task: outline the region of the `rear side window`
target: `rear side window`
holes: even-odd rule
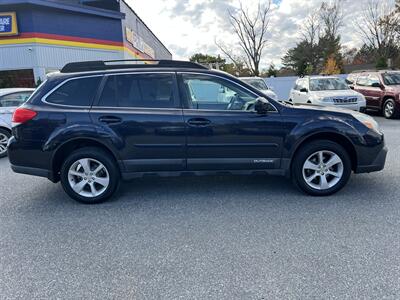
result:
[[[46,101],[50,103],[62,105],[77,106],[91,106],[93,100],[96,95],[98,87],[101,77],[92,77],[75,79],[68,81],[65,83],[46,98]]]
[[[0,97],[0,107],[14,107],[19,106],[25,102],[30,96],[33,93],[31,92],[18,92],[20,93],[15,93],[7,95]]]
[[[357,85],[362,86],[368,86],[369,81],[367,76],[362,76],[358,77],[357,81]]]
[[[152,108],[173,108],[177,107],[176,99],[174,95],[174,78],[172,74],[129,74],[125,75],[115,75],[109,76],[106,82],[101,96],[99,102],[99,106],[106,107],[129,107]]]

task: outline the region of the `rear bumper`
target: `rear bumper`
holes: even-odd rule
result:
[[[12,165],[11,163],[11,169],[16,173],[30,175],[47,178],[48,179],[53,182],[57,182],[56,178],[54,178],[53,174],[54,173],[49,170],[36,168],[21,166]]]
[[[385,165],[388,149],[387,147],[383,147],[381,151],[380,151],[375,159],[371,164],[367,165],[360,165],[356,167],[355,173],[367,173],[379,171],[383,170]]]
[[[41,144],[36,142],[29,141],[25,143],[19,142],[14,138],[16,137],[11,137],[9,141],[8,148],[8,156],[11,166],[12,170],[17,173],[43,177],[47,178],[53,182],[57,182],[59,178],[56,178],[54,173],[49,165],[51,154],[48,153],[41,150]]]

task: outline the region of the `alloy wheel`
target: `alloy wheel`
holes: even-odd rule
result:
[[[81,196],[88,198],[92,198],[97,197],[103,194],[107,189],[110,183],[110,178],[109,173],[106,167],[100,162],[94,159],[88,158],[82,158],[73,163],[69,169],[68,174],[68,178],[69,184],[73,191]]]
[[[385,117],[389,118],[392,117],[392,116],[394,112],[394,106],[392,102],[390,101],[388,101],[385,105],[385,110],[384,108],[385,116]]]
[[[9,137],[5,134],[0,132],[0,155],[2,155],[6,153],[7,151],[7,147],[9,139]]]
[[[303,165],[303,177],[307,185],[314,189],[321,190],[326,190],[331,188],[335,186],[340,181],[343,176],[344,166],[342,159],[335,153],[331,151],[322,150],[314,153],[307,158]]]

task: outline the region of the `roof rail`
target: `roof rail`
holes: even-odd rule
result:
[[[179,68],[202,69],[207,69],[207,68],[199,64],[193,62],[185,61],[165,60],[143,59],[133,59],[129,60],[119,60],[97,61],[88,61],[68,63],[61,69],[61,73],[69,73],[82,72],[97,71],[106,70],[121,69],[144,68]]]

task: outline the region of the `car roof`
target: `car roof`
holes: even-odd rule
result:
[[[14,93],[19,92],[32,92],[36,89],[30,88],[3,88],[5,89],[0,89],[0,96],[4,96],[5,95]]]
[[[318,76],[307,76],[307,78],[312,79],[336,79],[341,77],[335,76],[331,76],[333,75],[327,76],[320,75]]]

